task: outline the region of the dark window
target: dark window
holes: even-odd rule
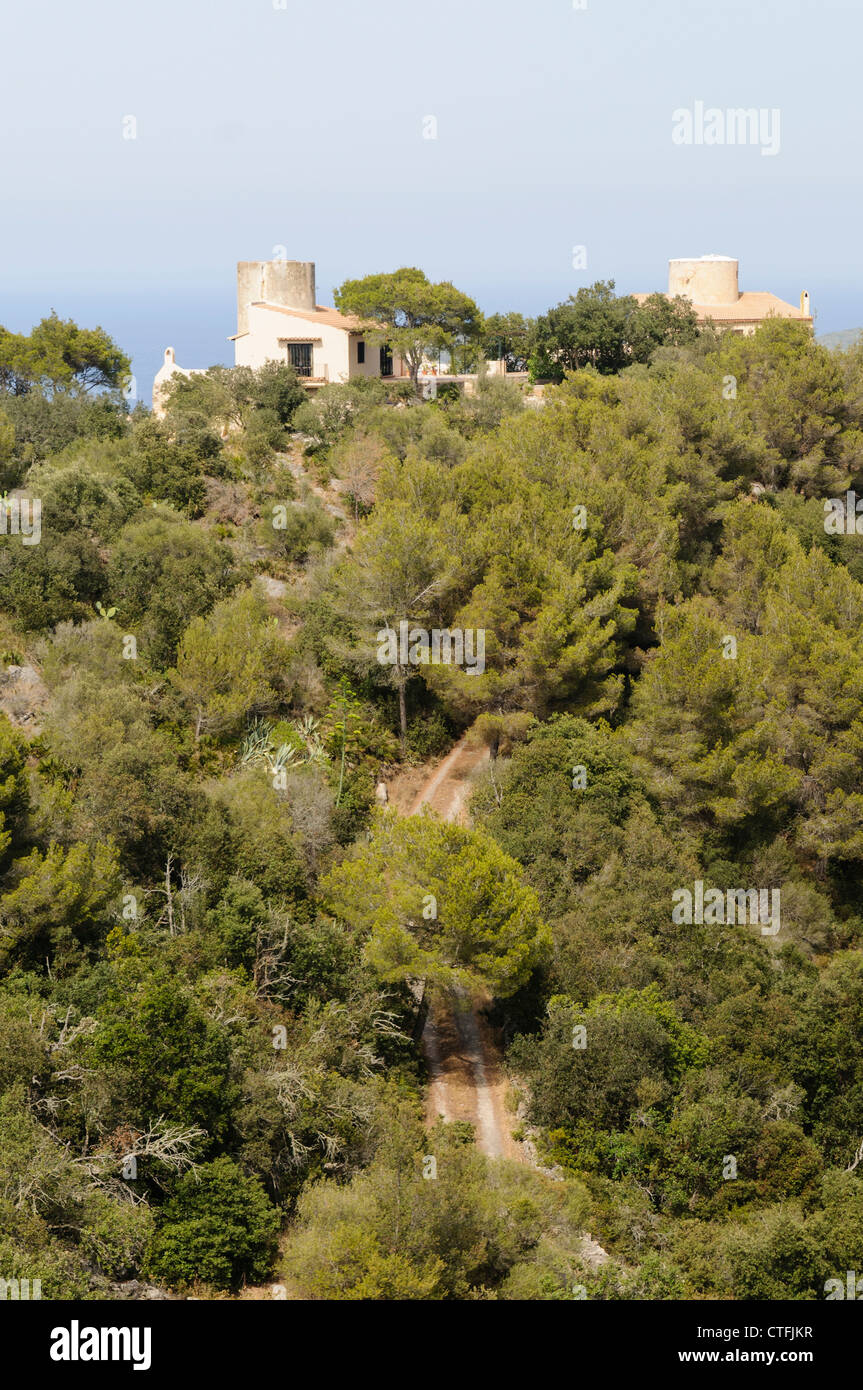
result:
[[[287,343],[288,362],[296,371],[299,376],[312,377],[312,345],[308,343]]]
[[[380,374],[384,377],[389,377],[393,375],[393,358],[389,346],[385,345],[380,348]]]
[[[365,342],[361,339],[357,344],[357,360],[358,364],[365,364]]]

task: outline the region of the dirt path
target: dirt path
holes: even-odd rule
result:
[[[512,1138],[512,1118],[505,1105],[506,1083],[500,1049],[480,1011],[484,1000],[463,997],[449,1006],[434,1005],[429,1011],[421,1040],[430,1076],[427,1104],[427,1122],[433,1125],[441,1115],[447,1122],[466,1120],[475,1126],[477,1146],[489,1157],[508,1157],[528,1161],[523,1146]],[[488,760],[487,750],[467,749],[462,740],[430,775],[410,771],[389,784],[390,802],[404,814],[417,814],[427,805],[445,820],[468,824],[466,801],[472,774]]]
[[[312,473],[306,469],[304,460],[299,452],[295,449],[287,454],[287,467],[293,478],[299,484],[301,496],[304,487],[321,502],[325,510],[336,524],[337,531],[333,543],[333,550],[337,554],[346,549],[353,540],[356,529],[355,520],[349,513],[347,501],[337,486],[322,487],[315,479]]]
[[[444,820],[467,824],[465,804],[471,776],[488,760],[487,749],[468,749],[461,740],[430,775],[419,769],[411,769],[389,785],[390,800],[403,814],[414,815],[427,805]]]
[[[453,1006],[430,1008],[421,1038],[430,1077],[426,1108],[426,1121],[431,1127],[441,1115],[447,1122],[465,1120],[474,1125],[477,1146],[487,1157],[514,1159],[555,1177],[555,1173],[540,1167],[532,1141],[516,1141],[512,1133],[515,1117],[505,1106],[507,1083],[500,1046],[481,1012],[483,1001],[464,997]],[[389,784],[390,800],[402,814],[417,814],[427,804],[446,820],[468,824],[466,804],[471,774],[487,760],[488,752],[467,749],[462,740],[428,777],[411,770]],[[610,1256],[588,1231],[581,1236],[581,1256],[588,1265],[598,1269]]]

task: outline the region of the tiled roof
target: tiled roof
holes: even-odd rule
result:
[[[741,293],[737,303],[730,305],[715,305],[707,306],[696,304],[692,305],[700,318],[708,317],[717,321],[732,320],[757,321],[772,315],[810,322],[811,316],[805,314],[797,307],[768,292],[745,291]]]
[[[260,307],[312,323],[337,328],[347,332],[358,332],[368,328],[368,323],[353,315],[345,315],[333,307],[319,306],[312,312],[273,304],[266,301],[252,302],[251,307]]]
[[[808,322],[812,321],[811,316],[803,313],[800,309],[768,292],[744,291],[735,303],[726,305],[703,305],[693,302],[692,307],[700,320],[709,318],[718,323],[731,321],[738,322],[759,322],[772,315]],[[649,296],[644,293],[637,293],[631,296],[642,305]]]

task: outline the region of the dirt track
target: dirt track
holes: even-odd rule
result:
[[[431,1007],[421,1039],[430,1075],[426,1120],[433,1125],[441,1115],[447,1121],[467,1121],[474,1124],[478,1148],[489,1157],[509,1157],[526,1161],[527,1156],[521,1145],[512,1138],[512,1118],[505,1106],[506,1081],[499,1048],[479,1010],[483,1001],[466,998],[453,1005]],[[460,742],[429,776],[407,773],[390,786],[390,802],[404,814],[417,814],[427,805],[444,820],[468,824],[466,801],[472,774],[488,759],[488,751],[468,749]]]

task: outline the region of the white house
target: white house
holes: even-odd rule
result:
[[[234,344],[235,364],[258,368],[270,361],[285,362],[294,367],[304,384],[312,390],[331,382],[344,382],[357,377],[407,378],[410,374],[400,357],[389,352],[380,333],[369,334],[359,319],[315,302],[315,263],[274,260],[237,263],[237,331],[230,339]],[[161,394],[169,378],[180,371],[189,376],[192,372],[177,365],[172,349],[166,349],[165,360],[154,382],[153,407],[156,414],[163,414]]]
[[[173,347],[169,347],[165,349],[163,364],[154,378],[152,397],[152,406],[154,414],[161,418],[165,414],[163,397],[165,389],[172,378],[177,375],[190,376],[196,374],[206,369],[184,369],[177,364]]]
[[[319,306],[309,310],[257,300],[247,305],[244,330],[234,335],[235,364],[257,368],[274,359],[292,365],[308,387],[313,388],[332,382],[343,382],[356,377],[400,377],[409,375],[400,358],[392,356],[376,335],[372,339],[358,318],[343,314],[334,308]]]
[[[379,334],[369,335],[358,318],[316,303],[314,262],[268,261],[239,262],[237,268],[237,331],[233,338],[236,364],[258,368],[273,359],[293,366],[306,385],[312,388],[331,382],[343,382],[356,377],[400,377],[409,374],[400,359],[389,354]]]

